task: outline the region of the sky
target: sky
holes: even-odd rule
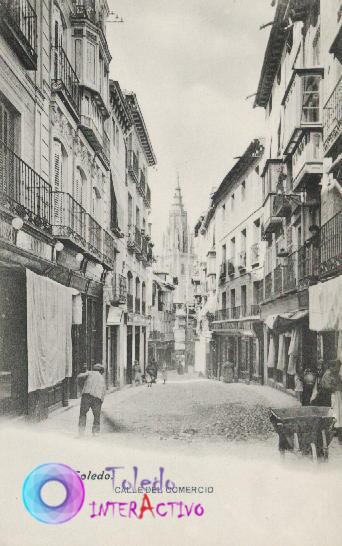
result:
[[[191,229],[208,205],[210,192],[219,184],[252,139],[263,134],[264,109],[253,109],[253,97],[246,101],[247,96],[256,92],[270,27],[259,31],[259,26],[273,20],[272,0],[108,0],[109,7],[125,20],[123,24],[107,24],[107,38],[112,57],[110,77],[119,81],[122,88],[136,93],[157,159],[157,166],[151,170],[149,177],[152,194],[152,231],[157,250],[161,248],[161,235],[166,226],[178,173]]]

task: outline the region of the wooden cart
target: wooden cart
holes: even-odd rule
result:
[[[313,459],[322,458],[327,459],[329,447],[334,434],[333,430],[335,418],[331,416],[330,407],[325,407],[303,406],[305,407],[281,409],[271,409],[270,419],[273,426],[279,437],[279,451],[283,454],[288,451],[305,455],[311,455]]]

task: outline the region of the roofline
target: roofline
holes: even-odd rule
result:
[[[110,100],[112,95],[116,94],[116,97],[119,103],[122,110],[122,118],[124,118],[126,127],[123,127],[127,130],[133,125],[133,120],[126,102],[125,97],[121,89],[119,82],[115,80],[110,79],[109,82]]]
[[[129,106],[133,121],[133,123],[136,127],[139,140],[144,150],[149,165],[153,166],[157,164],[156,156],[155,156],[145,122],[135,93],[126,93],[126,99]]]
[[[284,16],[286,13],[287,6],[292,0],[278,0],[273,22],[271,30],[266,48],[257,91],[253,107],[266,107],[269,99],[273,84],[286,40],[288,34],[284,29]],[[273,61],[273,66],[270,65],[272,59]]]
[[[211,209],[216,206],[223,196],[234,182],[239,179],[247,172],[250,167],[261,159],[264,151],[264,140],[256,137],[249,145],[243,154],[227,174],[214,194],[212,198],[212,205]]]

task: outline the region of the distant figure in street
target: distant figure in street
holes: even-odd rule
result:
[[[157,374],[157,366],[154,360],[151,362],[150,362],[146,368],[146,375],[147,385],[148,387],[152,387],[152,382],[156,380]]]
[[[142,374],[140,365],[138,361],[136,360],[134,363],[133,369],[134,373],[134,382],[135,386],[142,384]]]
[[[79,433],[81,437],[85,430],[88,410],[91,408],[94,417],[92,429],[93,436],[100,432],[100,420],[102,404],[104,399],[106,389],[104,375],[104,368],[100,363],[96,363],[92,371],[86,371],[78,375],[78,379],[85,380],[82,392],[80,408],[79,423]]]
[[[165,384],[167,380],[167,366],[166,362],[163,362],[162,367],[162,374],[163,384]]]

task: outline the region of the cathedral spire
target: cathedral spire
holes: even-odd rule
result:
[[[177,172],[177,182],[175,190],[173,203],[173,207],[176,207],[183,208],[183,205],[182,196],[179,178],[179,174]]]

